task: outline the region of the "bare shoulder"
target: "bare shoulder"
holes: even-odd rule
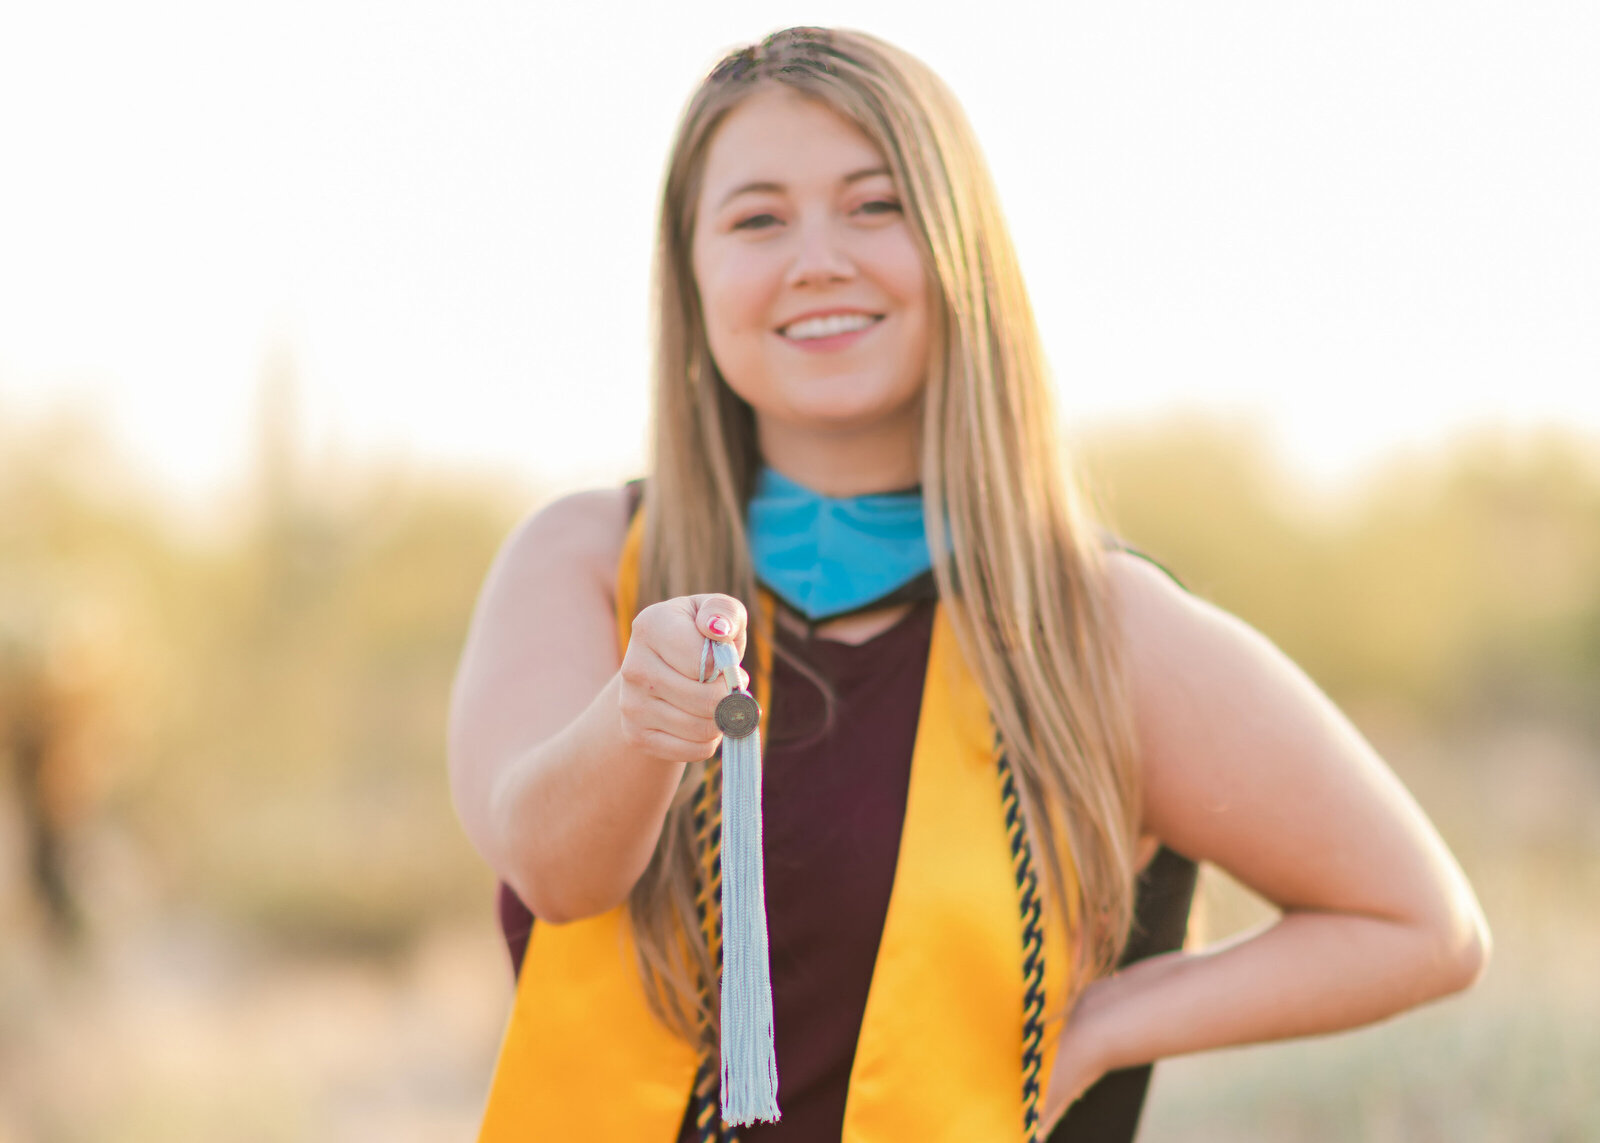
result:
[[[1265,637],[1238,618],[1181,587],[1172,577],[1143,557],[1121,550],[1108,553],[1106,564],[1114,608],[1137,698],[1169,700],[1152,704],[1145,700],[1140,714],[1147,718],[1170,710],[1170,702],[1204,681],[1196,676],[1215,671],[1221,658],[1236,666],[1235,657],[1262,653],[1271,644]]]
[[[617,565],[628,527],[628,500],[625,488],[564,495],[539,509],[517,526],[498,554],[481,591],[464,646],[452,694],[449,740],[450,766],[462,818],[472,836],[488,836],[487,809],[493,779],[510,758],[566,726],[598,694],[619,663],[614,598]]]
[[[1178,840],[1195,805],[1237,804],[1234,787],[1252,780],[1252,771],[1266,764],[1293,740],[1302,753],[1328,725],[1333,707],[1312,682],[1270,640],[1239,618],[1184,589],[1146,559],[1116,551],[1107,560],[1115,615],[1119,625],[1145,780],[1147,821],[1170,845]]]
[[[577,573],[597,578],[609,595],[614,594],[615,574],[629,524],[629,500],[625,487],[576,492],[554,499],[526,517],[511,534],[498,557],[494,576],[511,576],[558,563]]]
[[[1186,591],[1138,556],[1117,553],[1107,557],[1114,607],[1121,625],[1144,782],[1144,829],[1185,855],[1215,862],[1278,906],[1366,911],[1387,916],[1405,915],[1449,882],[1449,858],[1420,809],[1362,735],[1315,683],[1268,638],[1234,615]]]
[[[1145,781],[1146,826],[1175,848],[1182,831],[1166,811],[1172,801],[1181,801],[1197,789],[1216,790],[1227,784],[1225,774],[1203,772],[1218,759],[1209,745],[1250,722],[1271,691],[1281,691],[1294,668],[1265,638],[1239,619],[1187,591],[1146,559],[1121,551],[1109,554],[1107,563],[1114,613],[1120,634]],[[1210,856],[1185,849],[1194,857]]]
[[[560,675],[559,664],[573,653],[592,653],[597,661],[589,674],[597,675],[615,650],[613,611],[617,568],[629,521],[626,489],[604,489],[561,496],[532,513],[515,528],[498,553],[482,588],[470,627],[457,680],[458,710],[479,695],[492,704],[504,704],[516,690],[530,686],[561,686],[550,675]]]

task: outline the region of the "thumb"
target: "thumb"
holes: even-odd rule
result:
[[[733,644],[742,661],[746,649],[747,621],[746,608],[737,598],[723,594],[707,594],[689,597],[695,612],[695,626],[703,636],[719,642]]]

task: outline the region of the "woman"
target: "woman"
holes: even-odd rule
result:
[[[1038,337],[985,167],[959,107],[923,64],[861,33],[794,28],[725,59],[690,100],[668,163],[657,256],[657,367],[652,458],[642,487],[584,493],[551,503],[512,536],[486,583],[457,679],[451,734],[452,789],[467,833],[507,886],[505,918],[521,976],[484,1123],[483,1138],[959,1140],[1132,1137],[1147,1064],[1173,1054],[1355,1027],[1472,984],[1487,962],[1488,932],[1469,885],[1423,814],[1346,720],[1268,641],[1127,552],[1108,549],[1062,468]],[[731,1130],[716,1115],[719,735],[711,714],[727,687],[700,679],[705,639],[734,643],[766,713],[763,800],[781,1122]],[[1189,952],[1149,934],[1183,918],[1197,860],[1213,861],[1282,909],[1279,921],[1226,946]],[[1113,1111],[1080,1121],[1115,1074],[1138,1080]]]

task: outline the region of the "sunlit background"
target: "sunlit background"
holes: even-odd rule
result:
[[[913,51],[951,83],[984,142],[1030,285],[1070,432],[1112,523],[1202,593],[1263,629],[1345,707],[1431,813],[1481,894],[1497,939],[1492,972],[1478,991],[1359,1033],[1170,1062],[1157,1070],[1142,1141],[1600,1139],[1600,916],[1600,210],[1600,8],[1581,4],[938,5],[740,2],[685,5],[426,4],[38,4],[0,11],[0,1141],[469,1139],[511,991],[487,875],[450,810],[441,739],[450,679],[476,589],[505,532],[553,494],[639,474],[647,403],[649,257],[661,166],[681,102],[723,51],[795,22],[859,26]],[[1212,873],[1194,941],[1214,940],[1269,915],[1249,894]]]

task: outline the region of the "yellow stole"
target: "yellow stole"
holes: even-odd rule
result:
[[[934,620],[895,876],[853,1064],[843,1126],[843,1143],[903,1143],[907,1140],[1027,1140],[1023,1073],[1025,1004],[1037,1018],[1040,997],[1025,998],[1024,958],[1026,921],[1007,823],[1016,820],[1015,789],[1003,778],[986,700],[964,662],[942,604]],[[651,1015],[638,977],[625,903],[601,915],[564,925],[534,924],[483,1119],[479,1143],[580,1139],[674,1143],[694,1086],[697,1053]],[[1068,935],[1053,912],[1033,911],[1033,934],[1042,931],[1044,1010],[1058,1008],[1067,989]],[[643,511],[634,515],[619,567],[616,597],[619,644],[625,649],[635,611]],[[768,710],[773,602],[764,592],[756,626],[758,701]],[[1060,1025],[1051,1025],[1037,1040],[1037,1108],[1042,1110]]]

